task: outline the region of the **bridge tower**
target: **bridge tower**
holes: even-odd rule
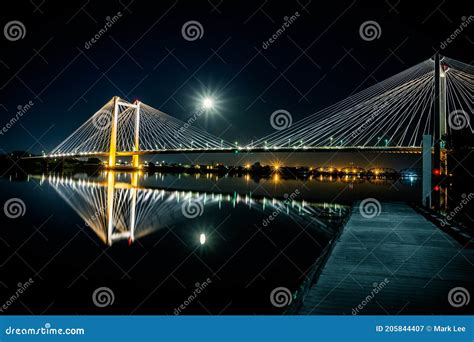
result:
[[[111,123],[111,135],[110,139],[109,158],[108,164],[109,168],[114,168],[116,164],[116,155],[117,135],[118,113],[118,107],[119,99],[121,99],[117,96],[113,96],[113,107]]]
[[[434,148],[433,169],[439,170],[440,174],[444,174],[447,172],[446,167],[446,158],[444,144],[442,140],[447,132],[446,125],[446,71],[443,65],[442,65],[439,53],[436,53],[434,57],[434,116],[435,114],[434,123]]]
[[[134,103],[135,107],[136,105],[135,112],[135,122],[134,143],[134,152],[138,152],[139,150],[139,145],[140,115],[140,103],[137,99]],[[135,168],[139,168],[139,155],[137,154],[133,154],[132,157],[132,166]]]
[[[119,111],[120,107],[134,108],[135,112],[134,142],[133,146],[133,150],[130,154],[126,154],[132,156],[132,166],[135,168],[139,168],[139,156],[137,153],[139,150],[140,112],[140,105],[141,103],[137,100],[132,104],[122,101],[118,96],[114,96],[113,101],[113,107],[111,123],[111,131],[109,153],[108,168],[115,168],[116,164],[117,148],[117,141],[118,121]]]

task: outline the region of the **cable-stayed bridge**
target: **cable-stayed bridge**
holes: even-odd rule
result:
[[[303,152],[337,150],[369,150],[420,153],[423,135],[431,135],[434,139],[435,158],[439,158],[443,137],[459,127],[472,129],[470,118],[472,111],[474,88],[474,67],[437,54],[434,58],[426,60],[322,110],[292,124],[288,112],[274,118],[277,130],[272,134],[242,146],[231,143],[138,101],[131,103],[115,96],[45,157],[83,157],[100,156],[108,158],[108,167],[113,168],[116,164],[116,158],[122,156],[132,156],[132,166],[139,167],[139,155],[166,153],[242,152],[289,151]]]

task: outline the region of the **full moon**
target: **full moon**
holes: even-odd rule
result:
[[[203,107],[206,109],[211,109],[213,107],[214,103],[213,99],[209,98],[205,98],[203,101]]]

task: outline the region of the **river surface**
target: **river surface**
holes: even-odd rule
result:
[[[353,200],[371,197],[381,200],[418,201],[421,183],[415,179],[400,181],[380,179],[370,181],[355,177],[318,177],[303,179],[284,179],[277,174],[266,180],[249,177],[220,177],[213,175],[114,173],[98,174],[32,175],[19,179],[14,175],[0,179],[1,199],[5,215],[1,216],[0,255],[0,305],[4,302],[3,313],[19,314],[278,314],[284,309],[277,301],[284,300],[287,290],[294,299],[320,253],[335,236],[349,215]]]

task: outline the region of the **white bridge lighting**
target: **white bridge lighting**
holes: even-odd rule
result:
[[[200,244],[203,245],[206,243],[206,235],[203,233],[201,233],[200,236]]]

